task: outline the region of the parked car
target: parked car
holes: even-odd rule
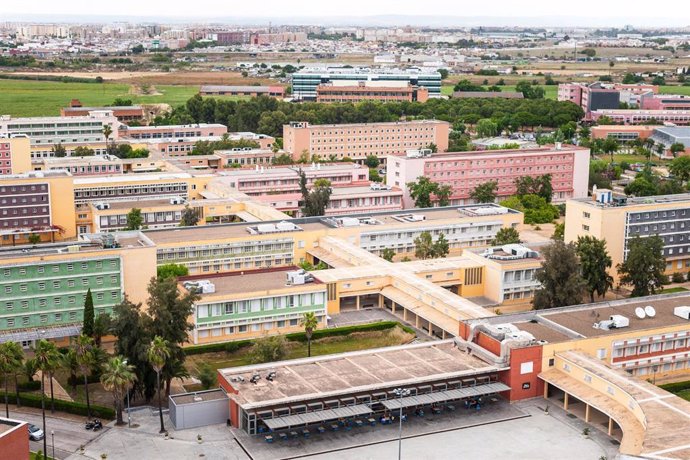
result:
[[[43,439],[45,435],[44,434],[43,430],[39,427],[35,425],[31,424],[30,423],[28,428],[29,434],[29,439],[35,441],[39,441]]]

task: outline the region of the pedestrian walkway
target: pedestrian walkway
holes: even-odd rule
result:
[[[73,398],[69,394],[53,376],[52,380],[53,398],[73,402]],[[46,396],[50,397],[51,393],[50,379],[46,379],[45,385],[44,392]],[[38,370],[34,378],[40,381],[41,377],[42,371]]]

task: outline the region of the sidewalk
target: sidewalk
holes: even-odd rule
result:
[[[55,399],[58,399],[73,402],[73,398],[69,394],[53,376],[52,380],[53,384],[53,394]],[[50,399],[50,378],[45,383],[44,394]],[[42,375],[42,371],[38,370],[34,378],[38,379],[40,381]]]

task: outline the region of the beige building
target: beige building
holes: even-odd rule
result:
[[[0,138],[0,175],[21,174],[31,171],[31,154],[30,139],[27,137],[14,137],[10,138]]]
[[[659,235],[664,241],[664,256],[667,262],[666,272],[690,272],[690,194],[633,198],[615,198],[609,190],[594,191],[595,197],[590,199],[569,200],[566,205],[565,242],[575,242],[578,237],[587,235],[606,240],[613,267],[626,260],[630,240],[637,234],[641,237]],[[617,279],[615,268],[610,273]]]
[[[317,155],[321,158],[339,160],[347,157],[359,162],[365,160],[367,156],[374,155],[384,162],[387,155],[404,153],[408,150],[426,148],[431,144],[435,144],[439,152],[447,151],[450,127],[448,122],[436,120],[415,120],[417,121],[326,125],[312,125],[307,122],[294,122],[283,126],[283,134],[284,150],[297,159],[306,151],[312,156]]]

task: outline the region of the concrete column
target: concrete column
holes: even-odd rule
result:
[[[378,308],[382,309],[383,307],[384,309],[384,300],[382,295],[380,293],[378,296]]]
[[[396,304],[393,300],[391,303],[392,311],[392,313],[395,314],[396,310]]]
[[[547,399],[548,399],[548,393],[549,383],[545,381],[544,384],[544,398]]]
[[[446,339],[446,331],[444,330],[442,330],[442,339]]]
[[[360,297],[359,295],[357,296],[356,297],[356,309],[359,310],[360,310],[361,306]]]
[[[428,325],[428,329],[429,335],[432,335],[433,331],[432,324],[429,320]]]
[[[415,320],[415,327],[418,328],[419,328],[419,315],[416,315]]]
[[[403,311],[403,320],[406,321],[407,321],[407,314],[408,310],[406,308],[402,307]]]
[[[610,416],[609,418],[608,429],[608,435],[611,436],[612,436],[613,428],[613,420]]]
[[[586,403],[585,418],[585,422],[589,423],[590,419],[590,405]]]
[[[567,397],[569,396],[567,392],[565,392],[564,395],[564,405],[563,409],[567,411],[568,409],[569,398]]]

